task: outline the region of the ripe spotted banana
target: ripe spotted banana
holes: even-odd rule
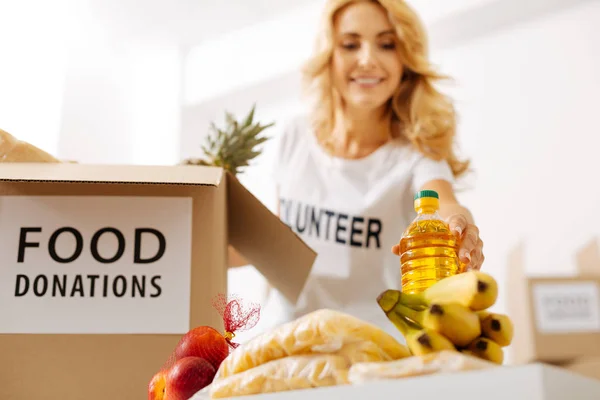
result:
[[[477,313],[479,317],[483,336],[492,340],[502,347],[505,347],[510,345],[512,341],[514,333],[514,326],[512,320],[507,315],[483,311]]]
[[[423,310],[415,310],[402,304],[401,299],[402,294],[398,291],[394,290],[386,290],[377,299],[380,306],[387,315],[392,311],[412,321],[427,330],[437,332],[448,339],[455,345],[461,347],[465,347],[478,337],[481,336],[481,327],[478,315],[466,307],[458,303],[434,304]]]
[[[457,351],[456,347],[447,338],[435,331],[424,329],[412,323],[392,309],[385,313],[388,318],[403,335],[405,337],[407,346],[413,355],[423,355],[446,350]]]
[[[407,346],[413,355],[422,355],[429,354],[441,351],[457,351],[456,347],[446,338],[442,335],[434,331],[423,329],[414,334],[406,337]]]
[[[400,298],[400,302],[412,308],[426,307],[435,304],[458,303],[474,311],[481,311],[491,307],[496,302],[498,295],[498,286],[496,280],[488,274],[478,271],[470,271],[442,279],[421,293],[415,294],[401,293]]]
[[[484,337],[480,337],[473,341],[463,352],[488,361],[498,364],[503,364],[504,358],[504,352],[502,347],[494,341]]]

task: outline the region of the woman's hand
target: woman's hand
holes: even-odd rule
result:
[[[467,270],[480,270],[485,258],[482,251],[483,243],[479,235],[479,229],[474,224],[470,224],[465,216],[461,214],[453,214],[447,219],[450,229],[459,239],[460,245],[458,253],[459,259],[465,264]]]
[[[458,255],[460,259],[466,266],[466,270],[480,270],[485,258],[482,251],[483,243],[479,235],[479,229],[474,225],[469,223],[466,217],[461,214],[454,214],[447,219],[450,229],[459,239],[460,245]],[[399,244],[397,244],[392,247],[393,254],[400,256],[400,251]]]

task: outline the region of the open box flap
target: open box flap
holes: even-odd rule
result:
[[[201,185],[219,186],[224,176],[222,168],[198,166],[147,166],[125,165],[100,165],[61,163],[0,163],[0,181],[22,181],[57,182],[99,182],[122,183],[157,184]]]
[[[296,303],[309,275],[317,254],[297,235],[252,194],[232,175],[227,173],[229,243],[253,265],[259,270],[264,277],[288,299],[292,304]]]

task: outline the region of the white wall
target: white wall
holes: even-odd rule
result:
[[[600,200],[600,186],[594,175],[600,168],[600,160],[596,150],[600,145],[600,131],[596,119],[600,81],[597,72],[600,68],[600,2],[591,2],[506,29],[489,36],[434,54],[440,66],[457,80],[451,93],[456,97],[461,117],[460,140],[462,148],[472,159],[475,172],[474,188],[459,197],[471,208],[481,229],[486,257],[485,269],[497,277],[501,288],[497,309],[505,312],[511,289],[506,279],[507,253],[521,240],[525,242],[527,272],[531,275],[568,275],[576,272],[574,253],[593,237],[600,234],[600,217],[596,211]]]
[[[89,163],[116,164],[140,164],[173,165],[179,161],[181,108],[182,53],[177,46],[134,42],[123,42],[116,46],[99,41],[93,46],[73,50],[66,71],[66,80],[62,97],[63,105],[60,126],[58,154],[61,158]]]
[[[0,64],[0,128],[16,135],[24,140],[30,141],[50,152],[57,153],[62,96],[68,52],[68,30],[74,25],[65,18],[66,0],[57,0],[53,2],[44,2],[36,5],[37,13],[31,13],[31,2],[0,2],[0,15],[2,19],[0,26],[0,53],[2,57]],[[35,26],[38,30],[30,29]]]
[[[110,26],[99,20],[89,3],[70,0],[47,2],[40,0],[30,0],[18,2],[0,2],[0,14],[3,18],[0,27],[0,128],[59,157],[90,163],[120,163],[171,164],[179,161],[179,139],[182,96],[183,54],[178,44],[155,37],[138,37],[115,33]]]
[[[524,23],[483,38],[434,54],[442,69],[457,79],[452,93],[457,100],[461,118],[460,143],[465,153],[472,157],[476,180],[474,189],[461,196],[476,216],[481,227],[487,255],[486,268],[501,276],[506,269],[506,250],[522,238],[527,241],[529,272],[536,274],[558,274],[574,272],[573,252],[592,235],[600,234],[600,216],[596,216],[596,205],[600,199],[600,186],[592,174],[600,169],[600,161],[595,152],[600,143],[600,131],[596,119],[600,79],[597,74],[600,69],[600,2],[590,2],[558,13]]]

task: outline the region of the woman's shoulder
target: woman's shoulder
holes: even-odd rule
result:
[[[438,179],[443,179],[452,182],[454,181],[452,172],[448,162],[443,159],[436,160],[427,155],[407,140],[399,140],[394,142],[393,149],[389,158],[389,170],[402,175],[409,175],[418,187],[431,180]]]
[[[420,164],[426,164],[447,165],[447,160],[436,160],[429,155],[422,151],[414,144],[407,139],[400,138],[394,140],[392,143],[394,157],[408,163],[413,167],[416,167]]]
[[[416,191],[428,182],[434,180],[444,180],[453,184],[455,180],[451,167],[446,159],[436,159],[420,151],[420,150],[412,146],[411,153],[413,154],[412,159],[412,166],[411,171]]]

